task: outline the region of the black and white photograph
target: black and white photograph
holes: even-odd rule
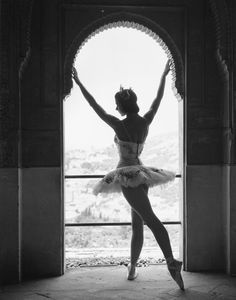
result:
[[[236,0],[0,0],[0,300],[7,300],[176,300],[236,300],[236,47]]]

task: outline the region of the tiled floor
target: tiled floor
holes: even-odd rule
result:
[[[44,300],[42,299],[65,300],[69,299],[84,300],[96,299],[105,300],[119,299],[146,300],[152,299],[159,300],[172,300],[176,299],[205,300],[211,299],[232,300],[236,300],[236,277],[231,277],[225,274],[213,273],[199,273],[183,272],[183,276],[185,284],[185,291],[181,291],[168,273],[165,265],[157,265],[153,266],[138,268],[139,275],[135,281],[130,281],[126,280],[126,268],[123,266],[101,267],[88,267],[67,271],[64,276],[53,278],[27,282],[17,285],[7,286],[1,289],[0,300]]]

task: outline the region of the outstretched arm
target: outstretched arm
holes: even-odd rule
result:
[[[165,67],[163,74],[162,74],[157,94],[149,110],[143,117],[147,120],[148,124],[150,124],[155,116],[160,104],[162,97],[163,97],[165,85],[166,77],[170,70],[170,60],[168,60]]]
[[[72,76],[74,80],[80,88],[81,91],[83,95],[87,101],[94,110],[103,121],[104,121],[113,128],[116,127],[117,124],[120,120],[117,118],[109,114],[107,114],[105,110],[98,104],[94,98],[87,90],[81,82],[78,77],[76,69],[73,66],[72,72]]]

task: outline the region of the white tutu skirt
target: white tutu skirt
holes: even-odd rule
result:
[[[136,187],[143,184],[147,185],[149,187],[165,184],[175,179],[175,173],[166,170],[149,167],[142,165],[133,165],[131,166],[119,167],[116,169],[111,171],[107,174],[99,181],[98,181],[93,190],[93,193],[96,195],[100,193],[118,193],[122,191],[120,186],[129,187]]]

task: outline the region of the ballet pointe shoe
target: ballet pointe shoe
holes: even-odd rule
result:
[[[138,273],[135,266],[130,264],[128,264],[127,269],[128,269],[127,274],[127,280],[134,280],[138,275]]]
[[[168,269],[172,277],[176,282],[180,288],[180,289],[184,291],[184,283],[181,274],[182,262],[179,261],[171,257],[166,259]]]

